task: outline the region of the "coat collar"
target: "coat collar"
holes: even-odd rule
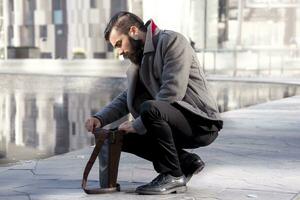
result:
[[[144,52],[143,52],[144,54],[148,53],[153,52],[155,51],[155,47],[153,43],[153,40],[155,36],[158,36],[159,30],[159,29],[152,19],[148,21],[147,21],[146,25],[147,27],[146,40],[145,38]]]

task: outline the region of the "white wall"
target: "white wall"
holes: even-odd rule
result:
[[[204,48],[205,33],[206,31],[206,48],[217,48],[218,31],[217,27],[218,19],[218,0],[153,0],[143,0],[143,20],[145,21],[152,18],[159,28],[173,30],[181,33],[188,39],[192,39],[196,44],[196,48]],[[207,10],[206,14],[206,24],[205,21],[205,2]]]
[[[165,1],[157,0],[144,0],[143,3],[143,17],[144,21],[146,21],[151,18],[157,24],[159,28],[173,30],[181,33],[187,36],[189,35],[188,30],[189,30],[190,8],[190,0],[163,0]]]

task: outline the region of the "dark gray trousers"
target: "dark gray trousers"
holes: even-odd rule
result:
[[[184,171],[196,155],[184,150],[185,149],[192,149],[211,144],[217,137],[218,133],[213,122],[197,116],[186,111],[177,106],[175,106],[163,101],[147,100],[141,105],[140,112],[141,118],[144,124],[147,129],[147,133],[144,135],[130,133],[125,135],[123,139],[123,144],[122,151],[131,153],[148,160],[152,162],[156,171],[159,173],[169,173],[174,176],[181,176]]]

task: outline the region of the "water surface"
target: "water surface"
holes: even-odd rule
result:
[[[96,112],[108,103],[117,95],[126,88],[126,81],[122,78],[109,78],[87,77],[46,76],[28,75],[7,75],[1,74],[0,80],[0,166],[9,163],[13,163],[18,161],[38,158],[42,158],[75,150],[94,144],[93,137],[85,131],[84,122],[89,116]],[[300,94],[300,90],[299,86],[290,85],[270,84],[239,83],[235,82],[217,82],[209,82],[212,92],[217,102],[221,112],[245,107],[256,104]]]

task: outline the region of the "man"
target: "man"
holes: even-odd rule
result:
[[[130,113],[134,116],[134,121],[126,121],[118,127],[124,134],[122,151],[131,153],[151,161],[159,175],[151,182],[136,189],[138,194],[166,194],[176,192],[185,192],[187,189],[186,185],[192,176],[203,169],[204,163],[197,154],[190,153],[184,150],[209,145],[215,140],[222,125],[217,106],[210,92],[202,70],[195,53],[187,40],[181,34],[167,30],[160,30],[151,19],[145,25],[139,17],[129,12],[118,12],[110,21],[105,30],[105,38],[117,50],[118,54],[130,59],[132,63],[127,72],[128,88],[100,111],[86,121],[86,127],[89,132],[98,127],[102,127],[113,122]]]

